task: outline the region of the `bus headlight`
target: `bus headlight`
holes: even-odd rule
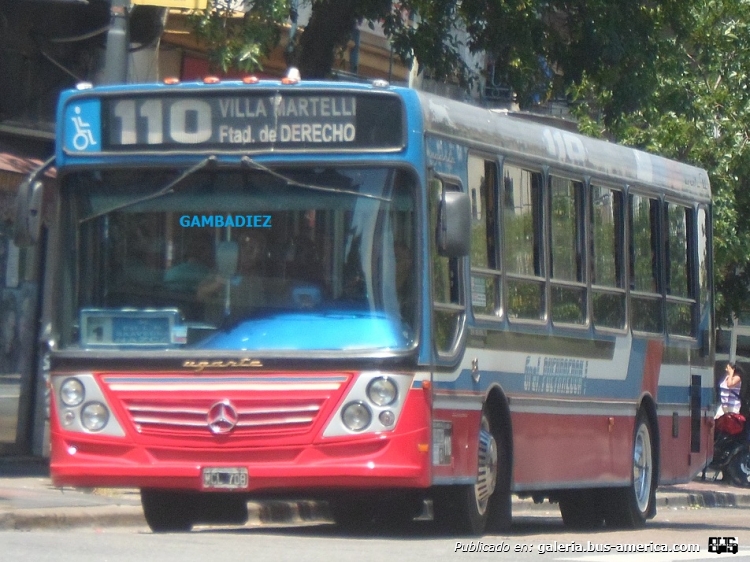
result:
[[[72,410],[65,410],[62,414],[62,422],[65,427],[72,426],[75,421],[75,412]]]
[[[367,396],[372,403],[378,406],[387,406],[392,404],[398,398],[398,390],[396,385],[390,378],[384,377],[379,377],[372,380],[367,387]]]
[[[60,388],[59,395],[61,401],[65,406],[72,407],[80,405],[83,401],[85,397],[85,392],[84,387],[81,381],[75,378],[67,378],[62,384]]]
[[[92,373],[67,373],[61,374],[51,373],[50,378],[52,399],[51,404],[56,412],[56,419],[62,429],[67,432],[86,433],[92,433],[117,437],[124,437],[125,433],[110,405],[112,398],[108,398],[102,390],[96,376]]]
[[[371,412],[367,406],[360,402],[352,402],[344,407],[342,411],[342,420],[345,426],[352,431],[362,431],[370,425],[372,418]]]
[[[385,410],[380,413],[378,417],[381,423],[386,427],[390,427],[394,425],[395,421],[395,414],[390,410]]]
[[[95,432],[102,430],[107,424],[109,417],[109,411],[105,405],[99,402],[89,402],[83,406],[80,416],[83,427],[90,431]]]
[[[321,436],[327,438],[371,434],[395,431],[415,379],[415,373],[384,372],[380,371],[364,371],[357,374],[339,403],[337,410],[331,416]],[[414,407],[421,407],[421,403],[417,401]],[[421,392],[415,392],[416,397],[421,396]]]

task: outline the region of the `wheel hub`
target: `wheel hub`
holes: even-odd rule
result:
[[[497,481],[498,469],[498,453],[496,440],[489,430],[489,424],[485,418],[480,431],[479,441],[478,464],[478,473],[477,482],[475,485],[475,496],[478,510],[481,515],[486,511],[489,500],[495,489]]]
[[[647,510],[650,498],[652,481],[653,465],[651,449],[650,437],[647,426],[643,423],[639,428],[635,438],[633,461],[633,482],[635,497],[639,510],[644,513]]]

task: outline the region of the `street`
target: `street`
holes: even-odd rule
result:
[[[564,528],[558,513],[550,506],[550,510],[537,508],[518,513],[510,533],[502,536],[486,536],[479,539],[440,536],[427,524],[419,524],[406,532],[348,534],[331,525],[257,527],[198,527],[189,534],[152,534],[146,527],[82,528],[56,531],[38,530],[29,532],[7,531],[0,533],[0,542],[3,546],[3,560],[78,562],[93,560],[112,562],[142,560],[165,562],[270,560],[282,562],[354,562],[392,560],[400,562],[423,562],[427,560],[455,560],[469,556],[474,559],[532,560],[544,554],[545,559],[562,561],[639,560],[651,561],[710,560],[750,561],[750,509],[715,509],[665,508],[643,529],[635,531],[599,531],[571,532]],[[708,552],[709,537],[735,537],[739,546],[739,554]],[[688,545],[699,545],[700,552],[658,552],[663,544],[670,549],[687,550]],[[632,550],[621,554],[616,553],[618,547]],[[575,552],[582,549],[596,552]]]

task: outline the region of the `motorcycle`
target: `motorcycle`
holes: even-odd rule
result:
[[[724,480],[737,487],[750,487],[750,437],[745,430],[737,434],[729,434],[721,432],[716,432],[714,446],[714,456],[708,467],[722,473]]]

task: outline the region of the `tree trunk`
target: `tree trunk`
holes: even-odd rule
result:
[[[359,18],[356,8],[357,0],[322,0],[313,4],[311,17],[300,38],[300,51],[298,61],[298,67],[303,78],[324,78],[328,76],[334,63],[336,48],[340,46],[346,45]]]

